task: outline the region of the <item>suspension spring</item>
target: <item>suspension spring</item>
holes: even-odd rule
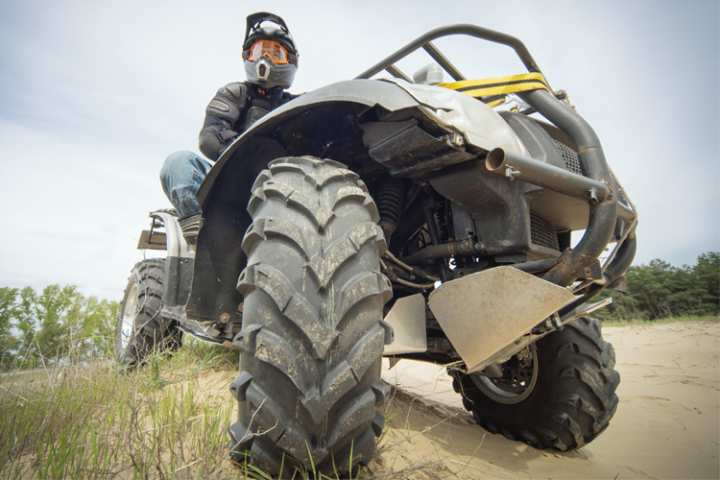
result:
[[[397,227],[398,223],[403,211],[406,189],[406,182],[400,179],[388,178],[382,180],[378,186],[375,198],[378,208],[380,216],[380,225],[388,241]]]

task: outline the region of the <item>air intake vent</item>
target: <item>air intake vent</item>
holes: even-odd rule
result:
[[[531,227],[531,239],[532,243],[538,245],[556,250],[559,250],[559,247],[557,234],[552,224],[532,211],[530,215]]]
[[[554,146],[564,162],[565,168],[569,171],[581,175],[586,175],[584,173],[577,154],[575,151],[563,143],[555,139],[553,139]]]

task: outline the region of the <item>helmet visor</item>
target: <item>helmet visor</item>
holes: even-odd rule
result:
[[[289,57],[288,50],[279,42],[272,40],[258,40],[251,45],[244,53],[244,58],[249,61],[256,61],[265,58],[275,64],[285,64],[289,63]]]

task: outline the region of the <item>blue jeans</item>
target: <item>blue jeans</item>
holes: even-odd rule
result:
[[[168,156],[163,165],[160,172],[160,178],[163,190],[177,211],[181,219],[201,213],[201,208],[197,199],[197,193],[201,185],[211,168],[212,164],[195,153],[188,151],[177,151]]]

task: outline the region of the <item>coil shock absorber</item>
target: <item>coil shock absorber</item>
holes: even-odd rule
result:
[[[375,197],[380,216],[380,225],[387,241],[389,242],[392,235],[397,227],[399,219],[403,212],[406,190],[406,183],[404,180],[395,178],[385,178],[380,181],[378,185]]]

